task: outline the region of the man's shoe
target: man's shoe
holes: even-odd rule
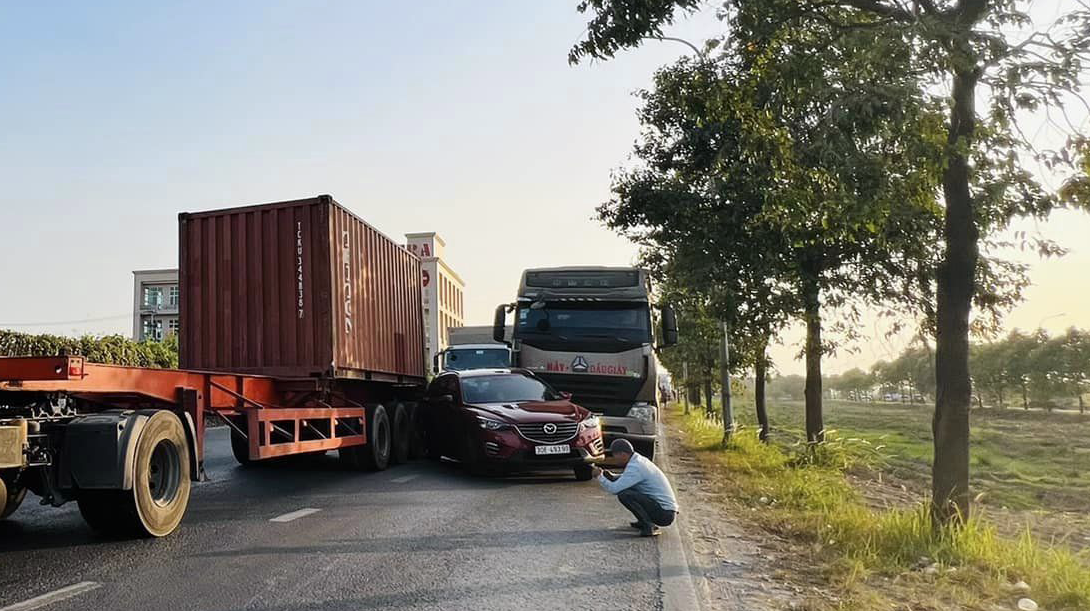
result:
[[[641,537],[654,537],[660,535],[660,529],[652,526],[653,527],[647,527],[641,528],[640,533],[639,533]]]

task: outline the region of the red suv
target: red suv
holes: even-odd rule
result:
[[[520,369],[477,369],[447,372],[435,378],[428,387],[424,418],[425,431],[429,456],[436,458],[447,456],[465,462],[473,471],[572,468],[578,480],[590,480],[592,464],[603,459],[604,450],[598,418],[586,409],[571,402],[569,394],[557,392],[529,371]]]

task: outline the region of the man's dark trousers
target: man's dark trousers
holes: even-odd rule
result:
[[[672,524],[675,518],[675,511],[663,509],[654,499],[643,493],[629,487],[617,494],[618,501],[633,514],[644,529],[650,529],[652,525],[665,526]]]

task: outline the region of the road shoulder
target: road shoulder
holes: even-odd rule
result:
[[[713,609],[757,611],[794,608],[802,597],[795,588],[778,582],[773,576],[777,572],[775,542],[765,533],[747,533],[739,519],[729,513],[729,506],[707,481],[703,466],[695,459],[685,454],[678,429],[663,422],[660,433],[660,465],[670,478],[679,498],[680,510],[677,528],[666,529],[683,549],[687,562],[686,581],[700,606],[667,606],[671,599],[665,575],[663,579],[665,611],[673,609]],[[667,551],[672,543],[663,540],[662,566],[670,566]],[[673,579],[671,586],[676,588],[680,585]],[[675,591],[674,596],[684,595]]]

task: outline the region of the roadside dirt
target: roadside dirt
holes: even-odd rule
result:
[[[724,490],[711,479],[706,465],[686,454],[678,428],[666,425],[668,455],[666,470],[678,495],[681,508],[681,525],[692,555],[692,569],[695,585],[704,610],[763,611],[790,609],[806,609],[804,602],[815,593],[814,585],[787,581],[785,561],[792,553],[792,547],[787,541],[746,523],[745,519],[735,514]]]

